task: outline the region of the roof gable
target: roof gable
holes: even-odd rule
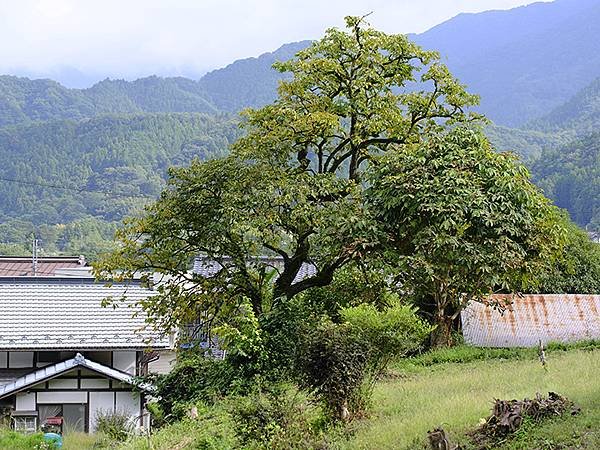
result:
[[[40,383],[59,376],[77,368],[86,368],[106,377],[128,384],[134,385],[134,377],[126,373],[85,358],[84,356],[78,353],[74,358],[41,368],[37,370],[27,374],[8,384],[0,387],[0,399],[10,396]],[[141,390],[152,391],[152,386],[146,383],[136,384]]]

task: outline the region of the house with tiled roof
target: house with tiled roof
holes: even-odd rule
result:
[[[89,269],[84,256],[45,256],[41,257],[23,256],[6,256],[0,255],[0,276],[16,277],[17,276],[54,276],[58,271],[66,269]]]
[[[127,413],[134,425],[141,426],[147,392],[151,388],[147,385],[135,386],[134,377],[146,373],[162,352],[168,352],[173,347],[170,337],[149,328],[139,302],[155,293],[134,280],[109,286],[95,281],[90,277],[79,278],[72,275],[63,277],[0,277],[0,409],[9,414],[16,429],[37,429],[45,422],[61,422],[67,430],[94,431],[97,414],[118,411]],[[103,307],[101,302],[108,298],[119,299],[117,306]]]

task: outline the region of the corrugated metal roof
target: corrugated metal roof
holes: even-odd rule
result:
[[[54,275],[57,269],[66,268],[75,268],[85,266],[85,260],[78,256],[65,256],[61,257],[37,257],[36,274],[39,276],[50,276]],[[7,276],[11,277],[20,276],[34,276],[32,257],[0,256],[0,276]]]
[[[210,258],[199,256],[194,261],[193,272],[206,277],[210,277],[216,274],[221,267],[220,263]],[[279,273],[283,272],[284,264],[284,260],[280,257],[269,257],[265,256],[248,259],[248,264],[256,263],[271,267]],[[316,268],[313,264],[303,263],[297,275],[294,280],[294,283],[313,275],[316,273]],[[230,258],[223,258],[224,262],[230,261]]]
[[[75,357],[37,370],[27,374],[8,384],[0,387],[0,399],[7,397],[37,384],[61,375],[75,368],[83,367],[115,380],[129,384],[133,384],[133,377],[128,374],[85,358],[79,352]],[[152,389],[151,385],[143,384],[139,387],[148,391]]]
[[[503,295],[493,296],[491,300],[509,303],[503,312],[481,303],[473,302],[461,313],[465,342],[472,345],[486,347],[531,347],[537,345],[540,339],[544,344],[551,342],[567,342],[591,339],[600,339],[600,295],[593,295],[551,294],[553,295],[533,295],[517,296]]]
[[[13,278],[0,278],[0,350],[25,350],[48,349],[75,350],[129,348],[169,348],[169,337],[161,337],[157,332],[146,325],[146,316],[138,303],[156,293],[141,286],[138,282],[114,284],[111,288],[90,278],[44,278],[40,277],[28,278],[15,277]],[[101,307],[102,300],[109,298],[119,299],[124,296],[126,300],[113,307]]]

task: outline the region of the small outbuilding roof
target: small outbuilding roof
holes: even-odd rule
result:
[[[152,290],[145,288],[137,281],[114,284],[110,287],[91,278],[26,277],[0,278],[0,350],[72,350],[169,348],[169,338],[160,334],[146,324],[146,315],[138,303],[155,294]],[[102,307],[102,301],[107,298],[124,299],[115,306]]]
[[[46,257],[39,257],[35,259],[35,265],[32,256],[0,256],[0,276],[16,277],[19,276],[51,276],[55,275],[56,271],[60,269],[75,268],[86,267],[86,262],[84,256],[68,256]],[[35,274],[34,271],[34,264],[35,266]]]
[[[491,297],[492,302],[506,305],[504,311],[482,303],[472,302],[461,313],[464,341],[471,345],[485,347],[534,347],[541,341],[544,345],[550,342],[569,342],[600,339],[600,295],[552,294],[541,295],[495,295]]]
[[[86,368],[99,374],[118,381],[129,384],[133,384],[133,377],[126,373],[118,370],[87,359],[78,353],[75,357],[37,370],[27,374],[8,384],[0,387],[0,399],[2,399],[40,383],[59,376],[75,368],[81,367]],[[151,391],[152,387],[148,384],[140,384],[139,387],[144,390]]]

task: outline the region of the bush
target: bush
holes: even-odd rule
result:
[[[347,324],[336,324],[330,321],[324,321],[305,336],[303,353],[300,358],[299,373],[299,385],[313,394],[321,401],[329,416],[335,420],[348,420],[350,413],[350,404],[354,397],[358,395],[366,375],[369,350]]]
[[[45,444],[41,433],[29,434],[25,434],[6,429],[0,428],[0,449],[23,450],[29,450],[37,448],[43,448]],[[48,448],[52,449],[54,446]]]
[[[188,409],[189,405],[198,402],[210,404],[230,390],[235,380],[236,372],[227,360],[220,360],[204,356],[204,353],[193,350],[189,350],[179,353],[176,365],[169,374],[152,374],[143,379],[156,387],[156,396],[159,400],[158,405],[154,404],[151,408],[151,414],[157,426],[182,418]]]
[[[338,324],[325,320],[312,331],[307,331],[304,341],[304,349],[300,359],[299,382],[300,386],[312,392],[324,405],[331,418],[335,420],[347,420],[366,408],[371,397],[375,382],[386,369],[393,358],[404,356],[419,349],[431,331],[431,327],[417,317],[415,309],[399,303],[397,298],[391,298],[391,305],[379,311],[374,305],[367,304],[342,309],[341,313],[344,323]]]
[[[97,433],[102,434],[115,441],[123,442],[133,433],[133,425],[131,420],[131,416],[128,412],[122,411],[112,411],[100,410],[96,412],[95,419]]]
[[[369,348],[369,371],[373,383],[379,377],[388,366],[392,359],[405,356],[422,348],[423,343],[433,329],[417,316],[417,309],[407,305],[402,305],[396,297],[390,296],[389,306],[382,310],[378,310],[372,305],[365,304],[342,310],[342,316],[345,322],[349,324],[352,330],[359,338],[362,343]]]
[[[256,391],[247,396],[230,399],[228,407],[235,425],[235,430],[239,440],[245,448],[268,448],[272,450],[302,449],[311,448],[315,449],[324,447],[323,436],[319,427],[316,423],[321,416],[314,408],[309,408],[305,399],[300,397],[297,392],[287,386],[274,386],[268,390]]]

